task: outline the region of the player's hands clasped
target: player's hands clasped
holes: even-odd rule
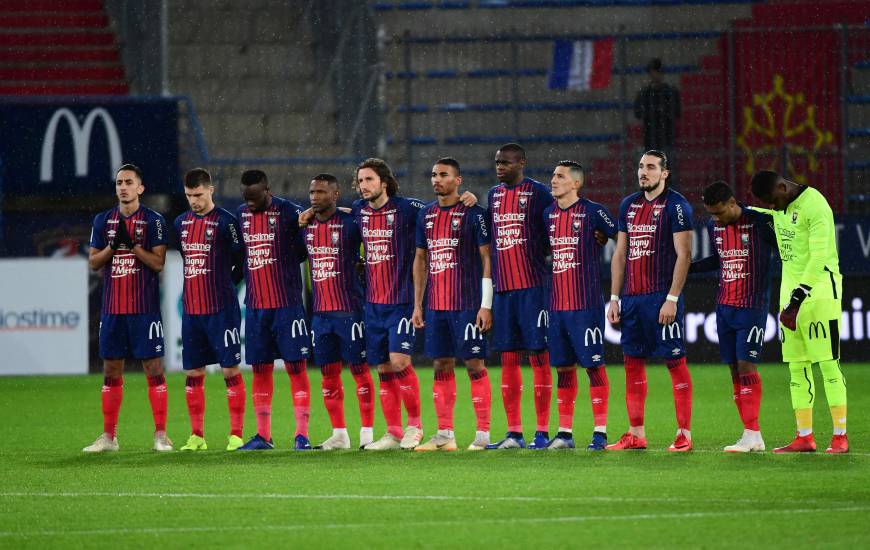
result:
[[[483,334],[489,331],[492,326],[492,313],[491,309],[485,308],[480,308],[477,314],[476,321],[476,325]]]
[[[126,226],[125,220],[119,218],[114,235],[110,243],[110,245],[113,250],[117,250],[124,246],[130,249],[133,249],[133,243]]]
[[[608,321],[612,324],[616,324],[620,322],[620,305],[618,300],[612,300],[608,306],[607,313],[607,317]]]
[[[659,323],[664,325],[668,325],[674,322],[676,317],[677,309],[677,303],[672,301],[666,300],[662,306],[659,313]]]
[[[411,320],[412,323],[415,328],[418,329],[424,328],[425,324],[422,308],[418,306],[415,306],[413,312]]]

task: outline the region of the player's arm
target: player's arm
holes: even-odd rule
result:
[[[620,320],[620,311],[619,296],[623,287],[626,263],[627,249],[627,233],[623,231],[619,231],[617,235],[617,241],[611,261],[611,296],[607,311],[607,317],[609,322],[616,325]]]
[[[115,239],[107,243],[104,235],[105,227],[105,221],[103,215],[99,215],[95,217],[92,227],[89,252],[89,265],[92,270],[97,271],[103,268],[106,264],[110,262],[116,248],[113,246]]]
[[[713,271],[718,269],[720,265],[720,259],[718,255],[718,250],[714,244],[713,249],[713,254],[707,257],[691,262],[689,269],[689,274]],[[708,233],[712,242],[714,239],[714,235],[712,229],[712,225],[708,225]]]
[[[417,247],[413,264],[414,300],[414,308],[412,318],[412,322],[416,328],[423,328],[425,324],[423,313],[423,302],[427,283],[429,267],[427,249]]]
[[[596,205],[595,216],[593,219],[593,228],[594,226],[593,236],[598,243],[602,246],[606,245],[609,239],[616,237],[618,231],[617,227],[609,213],[602,205]]]
[[[101,269],[110,262],[115,251],[108,244],[101,250],[90,246],[89,253],[89,263],[90,267],[93,271],[97,271]]]
[[[228,221],[227,227],[231,264],[231,279],[234,285],[238,285],[244,278],[245,248],[241,239],[241,229],[238,221],[235,217]]]
[[[166,245],[159,245],[154,247],[150,250],[147,250],[140,244],[136,242],[131,251],[141,262],[154,272],[159,273],[163,270],[165,263],[166,249],[167,249]]]
[[[493,285],[491,275],[491,265],[490,244],[479,245],[479,252],[482,264],[481,297],[481,305],[477,315],[476,322],[477,327],[485,334],[492,326],[492,315]]]
[[[681,231],[673,234],[674,245],[677,257],[672,278],[672,284],[670,288],[666,299],[659,312],[659,323],[664,324],[669,324],[675,321],[677,310],[677,300],[683,289],[688,273],[691,260],[691,249],[692,245],[693,231]]]
[[[478,199],[475,194],[474,194],[469,191],[464,191],[459,198],[461,203],[465,206],[470,208],[478,204]]]

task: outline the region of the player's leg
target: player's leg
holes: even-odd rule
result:
[[[130,352],[125,324],[119,315],[102,314],[99,329],[99,352],[103,362],[103,369],[104,379],[101,391],[101,404],[103,419],[103,431],[92,444],[82,449],[85,452],[94,452],[117,451],[119,447],[116,436],[119,413],[123,397],[123,381],[124,359]]]
[[[231,451],[236,450],[244,445],[243,434],[247,394],[245,383],[240,371],[239,365],[241,358],[241,344],[239,331],[241,320],[238,305],[230,305],[223,310],[214,314],[201,316],[208,340],[211,353],[211,362],[216,362],[221,366],[225,384],[230,422],[230,431],[227,442],[226,450]]]
[[[507,432],[504,439],[488,446],[487,448],[525,448],[525,443],[522,432],[521,401],[523,387],[521,370],[522,350],[520,330],[517,316],[519,312],[516,307],[517,295],[516,291],[496,292],[493,301],[493,348],[500,352],[501,368],[501,390],[507,421]]]
[[[606,365],[604,359],[604,349],[603,338],[605,317],[603,309],[592,308],[572,313],[573,319],[569,326],[572,346],[575,351],[578,363],[585,369],[590,385],[590,398],[593,416],[593,432],[591,441],[587,446],[587,450],[605,450],[607,443],[607,420],[609,396],[609,383],[606,372]]]
[[[842,305],[840,300],[819,300],[808,304],[808,311],[801,310],[801,314],[807,314],[808,325],[805,332],[808,358],[811,362],[818,365],[822,375],[824,388],[833,423],[833,435],[831,443],[825,451],[829,453],[848,453],[848,439],[846,433],[847,411],[847,394],[845,381],[840,364],[840,325]]]
[[[629,422],[629,428],[616,443],[607,446],[607,450],[646,449],[646,442],[644,421],[645,403],[648,392],[646,372],[646,358],[652,351],[643,325],[648,321],[644,318],[643,297],[637,296],[624,296],[621,301],[620,323],[621,327],[621,344],[624,360],[626,395],[626,404]]]
[[[404,304],[391,307],[388,316],[389,359],[390,369],[397,379],[401,395],[401,399],[407,413],[407,425],[400,445],[403,450],[410,450],[414,448],[422,441],[423,435],[421,417],[419,380],[412,363],[410,354],[415,345],[416,339],[416,331],[411,322],[413,306]]]
[[[171,441],[166,435],[167,401],[166,385],[162,360],[164,353],[164,336],[162,320],[160,313],[148,314],[126,315],[127,332],[130,338],[131,355],[135,359],[141,360],[148,385],[148,395],[155,426],[153,449],[159,451],[169,451],[173,450]]]
[[[813,406],[815,401],[816,391],[811,361],[809,361],[803,333],[801,329],[801,315],[799,315],[797,330],[792,331],[780,324],[780,335],[783,359],[788,365],[789,370],[791,402],[795,415],[797,430],[796,438],[786,446],[775,448],[774,452],[778,453],[789,452],[814,452],[816,447],[813,434]]]
[[[217,362],[209,344],[207,328],[203,322],[204,315],[195,315],[183,314],[182,319],[182,356],[183,368],[186,376],[185,385],[185,397],[189,418],[191,433],[185,445],[179,449],[183,451],[199,451],[208,449],[204,437],[205,394],[204,389],[206,365]]]
[[[274,448],[271,431],[271,414],[274,389],[274,381],[273,376],[274,360],[279,355],[273,341],[271,328],[275,313],[275,309],[262,309],[246,308],[245,317],[245,359],[252,367],[253,374],[252,387],[252,399],[256,418],[257,434],[238,450],[269,450]]]
[[[573,432],[573,422],[574,410],[578,389],[576,367],[577,356],[571,341],[569,327],[575,320],[570,312],[560,311],[550,311],[548,321],[548,340],[550,359],[551,363],[557,372],[557,407],[559,419],[558,431],[555,437],[548,441],[545,448],[550,449],[574,449]]]
[[[452,336],[457,357],[463,360],[470,380],[471,398],[476,420],[476,430],[475,437],[467,449],[474,451],[485,450],[490,443],[491,393],[490,379],[485,365],[488,349],[486,338],[476,325],[477,311],[473,310],[449,313],[452,319]]]
[[[296,304],[277,309],[273,326],[273,333],[276,339],[276,345],[285,364],[285,370],[289,377],[296,427],[294,435],[294,450],[310,450],[311,446],[308,437],[308,431],[310,415],[310,383],[307,371],[307,359],[309,355],[311,342],[304,311],[301,305]]]
[[[434,377],[433,390],[433,398],[438,425],[437,433],[428,441],[417,446],[414,450],[423,452],[430,451],[453,451],[457,449],[454,431],[454,410],[456,398],[455,363],[455,357],[434,357],[433,362]],[[434,331],[427,321],[427,334]]]
[[[647,301],[647,311],[655,320],[652,325],[656,330],[656,347],[652,355],[664,358],[671,381],[677,424],[677,433],[673,444],[669,447],[668,451],[690,451],[692,447],[691,431],[692,401],[692,382],[685,355],[685,347],[683,342],[684,322],[684,298],[680,296],[677,306],[675,321],[667,325],[658,324],[658,316],[661,305],[665,300],[665,292],[653,295],[657,298]]]
[[[355,382],[361,422],[360,435],[360,449],[373,441],[374,403],[374,384],[366,358],[365,329],[361,316],[356,315],[346,320],[340,333],[342,358],[350,365],[350,370]]]
[[[367,303],[364,308],[366,351],[366,356],[370,364],[377,365],[379,380],[379,396],[381,407],[386,423],[387,431],[381,438],[366,445],[364,450],[387,450],[398,449],[400,441],[403,437],[401,405],[401,390],[395,375],[392,371],[389,361],[389,338],[384,307],[378,304]]]
[[[529,445],[529,449],[545,449],[549,442],[549,428],[552,394],[552,374],[549,353],[547,346],[547,326],[549,322],[549,314],[547,306],[549,299],[548,290],[544,287],[536,287],[518,291],[520,299],[520,309],[518,319],[520,323],[524,349],[529,350],[529,360],[532,367],[536,416],[536,431],[534,439]]]
[[[755,363],[761,356],[767,319],[767,310],[755,310],[743,308],[730,308],[726,313],[727,321],[733,335],[732,353],[729,359],[735,366],[737,381],[737,402],[741,419],[744,425],[743,436],[733,445],[727,446],[724,450],[730,452],[748,452],[765,450],[765,445],[760,431],[759,422],[760,405],[762,396],[762,382]]]
[[[350,441],[347,431],[344,409],[344,389],[341,377],[342,366],[340,349],[342,343],[337,333],[341,328],[341,319],[333,319],[326,316],[315,314],[312,320],[312,334],[314,363],[320,367],[322,378],[322,392],[324,403],[333,430],[331,436],[315,448],[325,450],[350,449]]]

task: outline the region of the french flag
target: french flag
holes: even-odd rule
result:
[[[613,38],[596,40],[556,40],[554,44],[552,66],[549,74],[548,87],[555,90],[573,90],[580,91],[605,88],[610,84],[613,60]]]

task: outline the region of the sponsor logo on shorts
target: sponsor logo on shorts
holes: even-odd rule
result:
[[[228,348],[230,344],[236,345],[240,343],[240,337],[238,328],[231,329],[226,329],[224,333],[224,346]]]
[[[825,339],[828,337],[826,329],[823,323],[819,321],[811,323],[808,329],[808,337],[811,341],[813,338],[818,339],[820,338]]]
[[[291,337],[296,338],[298,333],[299,337],[300,336],[309,334],[308,333],[306,322],[304,319],[294,319],[291,325]]]
[[[541,310],[538,315],[537,322],[537,327],[549,327],[549,312],[546,310]]]
[[[468,341],[469,339],[476,340],[482,339],[482,335],[479,328],[476,324],[471,323],[467,323],[464,332],[464,340]]]
[[[746,342],[748,343],[753,341],[757,344],[761,344],[764,340],[765,330],[758,326],[753,326],[749,332]]]
[[[399,322],[397,328],[397,334],[415,334],[415,328],[411,322],[410,318],[402,318]]]
[[[148,339],[151,340],[155,338],[164,338],[164,331],[163,326],[161,321],[156,321],[150,323],[148,331]]]
[[[354,322],[351,327],[351,342],[355,341],[358,339],[362,339],[364,335],[364,322]]]
[[[588,348],[590,339],[593,345],[596,344],[603,344],[603,336],[600,328],[596,327],[594,328],[586,328],[584,335],[584,346]]]
[[[671,323],[671,324],[663,326],[661,334],[662,340],[677,338],[681,338],[682,337],[680,325],[676,322]],[[668,336],[666,337],[666,332]]]

